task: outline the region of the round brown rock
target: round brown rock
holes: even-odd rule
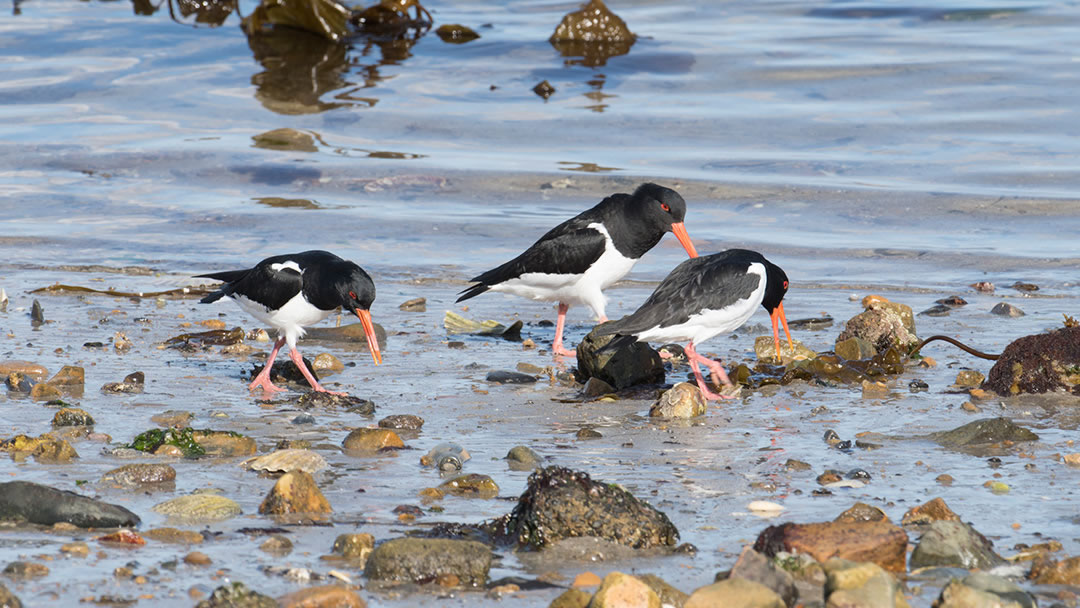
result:
[[[690,418],[703,415],[707,412],[706,402],[699,388],[691,383],[681,382],[664,392],[656,403],[650,408],[649,415],[655,417],[680,418]]]
[[[343,446],[346,450],[360,452],[375,452],[387,448],[403,448],[404,444],[400,437],[393,430],[382,428],[359,428],[350,432],[343,441]]]
[[[332,509],[328,501],[319,489],[311,475],[302,471],[294,471],[281,476],[259,507],[259,514],[281,515],[292,514],[320,514],[331,513]]]

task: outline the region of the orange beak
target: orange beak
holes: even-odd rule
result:
[[[778,326],[778,322],[782,322],[784,330],[788,340],[790,349],[794,350],[793,343],[784,311],[782,301],[771,314],[771,319],[774,336],[774,343],[777,360],[780,360],[780,346]]]
[[[688,235],[683,222],[677,222],[671,224],[672,231],[687,252],[690,258],[695,258],[699,256],[696,250]]]
[[[382,359],[372,320],[369,311],[357,309],[356,313],[362,324],[367,340],[370,352],[376,365],[381,364]]]

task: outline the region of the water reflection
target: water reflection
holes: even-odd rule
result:
[[[293,115],[316,113],[350,105],[343,102],[323,102],[322,97],[326,93],[344,88],[349,84],[344,77],[348,69],[347,46],[304,31],[287,28],[278,28],[248,35],[248,42],[256,60],[264,67],[264,71],[251,76],[256,89],[255,97],[268,109],[281,114]]]

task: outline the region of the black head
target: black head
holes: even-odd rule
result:
[[[774,264],[766,261],[766,286],[764,295],[762,301],[762,306],[771,314],[780,306],[789,286],[789,279],[783,270]]]
[[[653,183],[644,183],[635,190],[631,199],[639,215],[640,219],[654,225],[658,229],[665,231],[672,231],[671,224],[683,223],[686,213],[686,203],[682,196],[673,190]]]
[[[365,311],[369,310],[375,298],[375,287],[371,278],[364,270],[354,263],[345,261],[335,274],[333,292],[343,308],[354,314],[359,310]]]

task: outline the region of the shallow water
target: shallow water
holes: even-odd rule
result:
[[[145,529],[165,523],[149,507],[199,488],[216,487],[243,505],[245,516],[209,527],[218,536],[198,547],[215,561],[210,569],[159,570],[188,550],[158,543],[83,561],[57,557],[48,579],[11,586],[30,605],[104,595],[136,598],[144,592],[186,607],[191,586],[208,591],[230,578],[276,596],[300,585],[258,569],[265,565],[331,569],[321,560],[337,534],[361,529],[385,540],[405,531],[391,510],[440,480],[417,459],[439,441],[459,441],[474,455],[465,470],[494,476],[505,499],[521,494],[528,474],[509,471],[500,459],[512,445],[528,444],[551,461],[621,484],[665,511],[699,555],[598,562],[527,562],[507,552],[492,577],[559,572],[567,583],[581,570],[655,572],[686,592],[705,584],[769,523],[744,513],[750,500],[776,500],[789,509],[781,521],[830,520],[858,499],[882,507],[896,521],[909,506],[939,495],[1007,554],[1014,544],[1056,537],[1071,555],[1080,551],[1076,490],[1080,475],[1050,457],[1071,450],[1077,417],[1028,402],[986,406],[980,417],[1005,413],[1041,433],[1034,461],[1007,455],[1001,468],[917,439],[889,442],[881,450],[839,453],[820,440],[827,427],[849,440],[864,430],[909,438],[976,419],[959,408],[965,396],[944,393],[959,367],[990,367],[941,344],[929,348],[939,367],[901,375],[889,400],[863,400],[857,389],[794,385],[718,406],[693,426],[648,421],[648,400],[566,404],[574,391],[544,384],[525,388],[487,386],[473,361],[498,369],[551,362],[545,355],[505,342],[470,337],[465,351],[448,350],[441,322],[465,279],[513,255],[555,222],[647,178],[678,188],[689,202],[688,230],[702,252],[751,245],[785,268],[793,283],[785,304],[790,319],[830,314],[840,322],[858,312],[857,297],[874,291],[922,310],[956,292],[971,303],[945,317],[918,317],[919,334],[947,333],[994,353],[1016,337],[1058,326],[1080,300],[1075,101],[1080,95],[1072,45],[1080,9],[1071,4],[933,4],[612,2],[612,7],[642,37],[628,53],[595,67],[569,64],[545,40],[571,2],[430,2],[437,23],[470,24],[483,38],[458,47],[427,34],[404,53],[357,40],[348,48],[290,35],[250,46],[233,14],[221,28],[189,27],[169,20],[167,3],[150,15],[136,15],[128,3],[30,1],[0,22],[0,280],[13,302],[0,317],[0,357],[87,367],[87,393],[78,401],[118,443],[151,426],[150,416],[167,409],[194,411],[195,424],[254,435],[263,450],[289,435],[337,446],[349,429],[373,421],[339,412],[315,412],[316,425],[296,428],[289,407],[255,402],[240,377],[250,364],[215,353],[188,355],[155,347],[190,321],[221,317],[229,325],[254,326],[235,306],[104,298],[28,294],[54,282],[148,292],[192,284],[191,274],[246,265],[272,254],[319,247],[356,260],[375,276],[380,293],[372,314],[391,333],[382,367],[341,343],[306,341],[304,353],[331,352],[356,365],[329,380],[378,404],[377,418],[398,412],[421,415],[426,427],[399,455],[362,459],[323,449],[334,468],[318,478],[336,512],[334,527],[291,528],[296,549],[287,559],[264,557],[238,528],[274,525],[254,513],[272,483],[229,462],[179,461],[175,494],[120,494],[93,482],[123,463],[83,440],[74,466],[0,461],[0,473],[120,501],[143,517]],[[684,254],[667,238],[610,294],[609,317],[630,312]],[[534,324],[555,314],[547,305],[491,294],[469,302],[471,318],[524,319],[527,335],[546,347],[552,330]],[[0,395],[6,435],[49,431],[51,409]],[[0,562],[56,553],[64,538],[21,530],[0,535]],[[471,522],[509,512],[512,501],[447,498],[444,511],[417,520]],[[816,473],[860,467],[874,475],[868,487],[814,498]],[[313,135],[314,152],[257,149],[252,137],[285,126]],[[728,360],[749,360],[757,329],[710,341],[707,350]],[[102,394],[96,388],[138,369],[147,373],[147,393],[129,398]],[[136,345],[127,355],[82,349],[83,342],[107,339],[124,330]],[[139,575],[159,567],[147,586],[112,580],[111,569],[134,560]],[[61,269],[61,265],[150,266],[152,276]],[[795,334],[814,349],[828,350],[840,328]],[[1002,299],[1019,305],[1028,316],[1005,320],[986,312]],[[590,329],[585,312],[574,309],[567,338],[574,344]],[[26,311],[37,296],[52,323],[33,331]],[[428,298],[428,313],[401,313],[396,304],[417,295]],[[415,605],[421,598],[364,594],[375,605]],[[557,591],[521,593],[514,604],[544,606]],[[998,497],[981,486],[997,472],[1013,491]],[[788,457],[810,462],[814,473],[789,474],[780,467]],[[985,279],[999,285],[994,296],[974,294],[966,285]],[[529,90],[544,78],[558,89],[546,102]],[[266,196],[311,201],[297,208],[267,205]],[[1006,287],[1017,280],[1040,284],[1032,297]],[[586,425],[604,438],[578,442],[573,434]],[[930,383],[929,393],[906,392],[914,376]],[[929,584],[913,601],[928,606],[938,591]],[[933,481],[943,471],[957,479],[950,488]],[[498,603],[467,593],[457,603]]]

